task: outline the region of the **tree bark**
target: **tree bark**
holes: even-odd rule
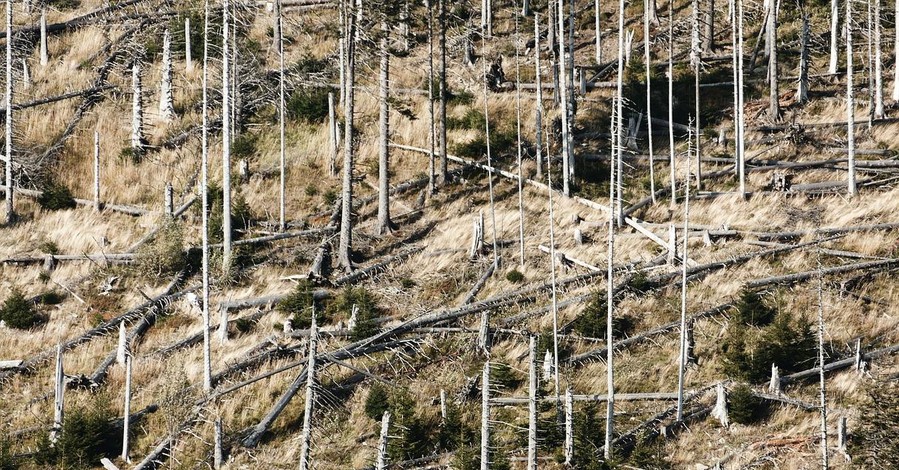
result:
[[[839,0],[831,0],[831,19],[830,42],[830,56],[828,72],[830,74],[837,74],[838,62],[839,20]],[[899,33],[897,33],[897,44],[899,44]],[[899,0],[897,0],[897,4],[899,4]],[[897,53],[897,57],[899,57],[899,53]]]
[[[223,18],[222,47],[223,51],[222,74],[222,181],[223,203],[222,221],[223,231],[223,271],[226,276],[230,270],[232,247],[231,190],[231,157],[230,153],[231,139],[231,115],[230,104],[231,92],[229,74],[230,74],[229,33],[230,22],[229,18],[230,8],[229,0],[223,0]]]
[[[437,185],[436,178],[436,166],[435,157],[436,135],[434,93],[434,49],[433,10],[431,0],[425,0],[425,7],[427,11],[428,62],[428,101],[429,123],[429,148],[428,187],[429,194],[435,194]]]
[[[769,105],[768,116],[771,122],[776,124],[780,119],[779,90],[778,84],[779,80],[777,53],[777,30],[778,24],[777,9],[777,0],[768,0],[767,31],[767,37],[766,42],[769,49],[768,78],[769,82]]]
[[[651,48],[652,44],[650,32],[650,23],[651,19],[648,13],[650,4],[654,3],[654,0],[644,0],[644,9],[646,13],[643,18],[644,34],[644,53],[646,77],[646,103],[647,125],[647,143],[649,159],[650,193],[652,204],[656,203],[655,177],[654,173],[653,142],[651,103]]]
[[[130,353],[125,357],[125,381],[124,396],[123,429],[122,450],[121,457],[126,463],[130,463],[129,450],[129,430],[130,420],[131,398],[132,368],[133,359]]]
[[[65,379],[63,365],[63,345],[58,343],[56,351],[55,373],[54,378],[55,390],[53,427],[50,434],[50,441],[55,443],[61,433],[64,419],[64,405]],[[7,12],[9,14],[9,6]]]
[[[715,0],[707,0],[708,5],[705,13],[704,34],[702,48],[703,52],[709,54],[715,50],[715,40],[714,36],[715,32],[714,24],[715,18]]]
[[[744,86],[743,27],[743,0],[735,0],[737,6],[736,10],[737,18],[737,52],[738,76],[737,116],[738,122],[737,127],[738,162],[739,184],[739,190],[743,199],[746,199],[745,163],[745,128],[744,105]]]
[[[144,140],[142,132],[143,124],[142,90],[141,75],[141,66],[140,59],[135,59],[132,68],[132,91],[133,95],[132,110],[132,124],[131,147],[135,159],[139,159],[143,152],[143,144]]]
[[[537,363],[536,340],[535,336],[530,336],[529,341],[529,389],[528,410],[529,414],[528,429],[528,451],[527,470],[537,470],[537,391],[539,386],[537,372]]]
[[[94,163],[93,167],[94,173],[94,178],[93,191],[94,195],[93,199],[95,212],[99,212],[101,209],[100,194],[101,196],[100,187],[100,157],[99,159],[100,150],[99,131],[94,131]]]
[[[204,0],[204,44],[202,68],[202,96],[203,104],[202,109],[201,166],[202,230],[202,294],[203,346],[203,389],[206,394],[212,390],[211,375],[211,367],[209,299],[209,230],[208,167],[208,129],[209,125],[208,110],[208,71],[210,15],[209,6],[209,0]]]
[[[439,124],[439,144],[440,166],[437,182],[438,186],[445,186],[448,182],[447,137],[446,127],[447,123],[447,113],[446,109],[447,105],[448,93],[446,77],[447,72],[446,53],[446,33],[447,23],[446,0],[438,0],[438,4],[439,12],[438,16],[439,22],[438,44],[439,52],[439,64],[438,68],[439,82],[439,104],[438,108]]]
[[[683,422],[683,417],[685,374],[688,353],[687,347],[687,271],[689,228],[689,213],[690,175],[687,171],[684,193],[684,226],[683,243],[681,257],[682,272],[681,285],[681,302],[680,343],[678,362],[678,404],[676,414],[676,422]],[[692,148],[694,136],[698,141],[698,136],[693,135],[692,131],[688,131],[688,142]],[[690,159],[689,150],[687,156],[687,162]]]
[[[803,10],[802,13],[802,26],[801,37],[800,56],[799,75],[797,97],[800,104],[807,103],[809,99],[808,95],[809,87],[809,39],[810,33],[809,16],[808,12]]]
[[[275,0],[276,15],[275,22],[277,26],[275,39],[276,41],[279,60],[279,174],[279,231],[284,232],[286,228],[286,140],[285,131],[286,119],[284,55],[284,47],[282,23],[282,9],[281,0]],[[330,167],[333,174],[334,163],[333,159],[334,153],[334,132],[335,128],[333,122],[333,93],[329,93],[328,97],[330,124],[329,132],[332,148],[332,159]]]
[[[601,39],[600,18],[600,0],[595,0],[594,6],[595,32],[595,61],[597,65],[600,65],[602,62]]]
[[[893,101],[899,101],[899,13],[895,17],[895,25],[894,52],[895,56],[894,65],[894,79],[892,97]],[[896,0],[894,11],[899,11],[899,0]]]
[[[317,347],[317,329],[314,315],[310,329],[308,357],[303,422],[301,438],[300,470],[307,470],[311,468],[310,454],[311,450],[311,426],[313,409],[313,405],[315,398],[315,374]]]
[[[346,81],[346,90],[344,116],[345,124],[342,202],[340,235],[338,253],[338,264],[348,273],[352,271],[353,267],[350,255],[352,247],[352,203],[353,191],[352,184],[354,160],[354,119],[355,51],[356,42],[355,39],[347,43],[346,53],[347,69],[345,73]],[[350,16],[348,27],[348,38],[355,38],[355,32],[357,27],[355,17]]]
[[[382,416],[381,425],[375,469],[378,470],[386,470],[387,466],[387,453],[388,435],[391,415],[389,411],[384,411]]]
[[[568,98],[567,83],[567,61],[565,51],[565,33],[564,24],[565,20],[564,9],[564,0],[559,0],[557,16],[558,18],[558,38],[560,79],[561,128],[562,141],[561,148],[561,156],[563,164],[562,174],[563,182],[563,194],[570,197],[571,161],[570,157],[569,122],[569,109],[570,102]]]
[[[848,165],[848,193],[852,196],[857,193],[855,163],[855,109],[853,75],[853,43],[852,36],[853,32],[851,19],[852,15],[851,1],[846,1],[846,16],[847,20],[846,29],[846,46],[847,56],[846,60],[847,68],[847,94],[846,98],[847,114]]]
[[[515,45],[516,90],[516,127],[517,137],[516,141],[517,153],[518,189],[519,223],[519,232],[520,264],[523,270],[525,263],[524,219],[523,173],[521,119],[521,82],[520,59],[520,43],[519,20],[517,16],[515,18],[515,35],[514,39]]]
[[[674,118],[673,100],[674,96],[673,89],[673,55],[674,51],[673,44],[674,41],[668,40],[668,69],[667,73],[668,83],[668,115],[669,155],[670,160],[669,165],[671,194],[670,206],[673,208],[676,203],[676,154],[674,130],[673,126]],[[669,1],[668,16],[668,34],[669,38],[673,38],[673,22],[674,22],[672,1]]]
[[[41,12],[40,21],[40,62],[41,66],[46,66],[48,63],[48,40],[47,31],[46,8],[42,8]],[[7,31],[7,37],[11,37],[12,32],[10,27]]]
[[[190,19],[189,17],[185,17],[184,24],[185,57],[186,66],[186,70],[190,73],[193,69],[193,64],[191,46]]]
[[[825,366],[824,343],[824,330],[825,326],[824,315],[823,290],[823,277],[820,273],[821,266],[819,252],[818,257],[818,263],[819,273],[817,290],[818,304],[818,330],[817,335],[818,345],[819,388],[820,418],[822,465],[822,469],[828,469],[828,450],[827,421],[826,380],[824,366]]]
[[[490,470],[489,461],[490,429],[489,425],[490,413],[490,363],[489,358],[484,364],[482,376],[482,386],[481,393],[482,397],[481,410],[481,431],[480,466],[481,470]]]
[[[389,140],[389,70],[390,58],[388,48],[388,39],[389,31],[386,19],[381,24],[380,52],[379,121],[379,179],[378,216],[376,232],[379,236],[393,231],[393,224],[390,216],[389,201],[389,163],[390,159],[388,146]]]
[[[882,34],[881,17],[881,0],[874,0],[874,6],[874,80],[874,119],[882,119],[884,115],[883,74]]]
[[[535,144],[536,178],[541,181],[543,177],[543,116],[544,112],[540,52],[540,40],[539,13],[534,11],[535,63],[535,73],[536,93],[537,101],[535,109]]]
[[[171,39],[169,30],[167,28],[164,33],[163,40],[162,75],[160,89],[160,97],[159,108],[160,116],[163,120],[167,121],[171,120],[174,115],[172,92],[172,69],[171,46]]]
[[[574,455],[573,415],[573,399],[571,389],[566,389],[564,405],[564,420],[565,428],[564,449],[565,465],[571,465]]]

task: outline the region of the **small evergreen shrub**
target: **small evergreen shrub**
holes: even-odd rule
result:
[[[43,318],[34,308],[33,304],[23,296],[23,294],[17,289],[13,289],[10,295],[4,302],[0,310],[0,319],[5,323],[7,327],[17,329],[28,329],[42,322]]]
[[[45,436],[39,444],[35,460],[41,465],[72,469],[80,469],[93,468],[102,457],[113,456],[121,449],[121,437],[118,430],[112,425],[113,412],[101,399],[95,399],[89,406],[67,410],[63,426],[57,441],[51,445],[49,438]]]
[[[735,322],[730,323],[726,337],[722,342],[720,350],[723,357],[724,371],[729,377],[753,383],[763,382],[769,377],[771,364],[776,364],[782,372],[789,373],[805,369],[813,366],[816,355],[816,343],[810,320],[803,317],[796,320],[787,312],[781,312],[776,315],[772,323],[762,328],[751,327]]]
[[[311,124],[323,123],[329,117],[328,100],[328,89],[319,87],[306,87],[296,89],[286,102],[286,112],[289,119],[296,121],[300,121]]]
[[[765,326],[771,323],[774,319],[777,313],[776,309],[768,306],[757,292],[745,290],[741,292],[740,297],[735,306],[735,314],[733,319],[743,325],[750,326]]]
[[[305,329],[310,327],[313,310],[319,313],[317,316],[317,323],[321,323],[323,319],[321,317],[321,309],[317,309],[314,300],[314,286],[310,281],[304,279],[297,284],[293,292],[288,295],[278,303],[277,310],[286,315],[291,316],[291,322],[293,327],[299,329]]]
[[[605,292],[595,292],[589,303],[573,322],[572,325],[573,330],[583,336],[594,338],[605,338],[607,334],[607,301]],[[635,326],[635,321],[632,316],[625,314],[615,314],[612,319],[613,336],[620,338],[629,335],[633,330]]]
[[[513,269],[506,274],[506,278],[509,282],[517,284],[524,281],[524,274],[515,269]]]
[[[146,277],[158,277],[177,273],[187,266],[187,260],[183,244],[184,237],[181,225],[174,221],[167,221],[152,241],[138,248],[135,264],[136,271]]]
[[[369,291],[362,287],[356,288],[348,287],[332,302],[326,307],[326,313],[329,318],[335,318],[339,316],[350,319],[354,306],[356,310],[356,322],[351,332],[351,339],[360,340],[377,333],[378,329],[376,320],[382,315],[374,297]]]
[[[491,384],[505,389],[512,390],[516,388],[525,380],[520,376],[508,365],[503,363],[494,363],[491,372],[491,376],[490,378]]]
[[[258,136],[251,133],[242,133],[232,142],[231,151],[234,158],[245,158],[252,157],[256,152],[258,140]]]
[[[728,397],[728,415],[730,420],[739,424],[749,425],[759,422],[764,416],[766,411],[762,399],[755,396],[749,386],[745,384],[739,384],[729,390]]]
[[[369,390],[364,407],[365,415],[376,421],[380,421],[384,412],[390,408],[389,399],[390,399],[389,392],[386,385],[384,385],[379,382],[374,382]]]
[[[68,188],[57,182],[51,181],[44,186],[43,190],[37,200],[38,203],[42,209],[52,211],[73,209],[77,206],[71,192]]]

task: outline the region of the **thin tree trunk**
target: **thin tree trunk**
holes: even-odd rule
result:
[[[644,51],[646,79],[646,102],[647,124],[647,141],[649,157],[650,191],[651,203],[656,204],[654,165],[654,157],[652,123],[651,104],[651,49],[652,43],[650,33],[650,15],[644,14],[643,22],[644,30]],[[649,12],[649,6],[655,0],[644,0],[644,11]]]
[[[624,51],[625,39],[625,20],[624,16],[625,4],[625,0],[619,0],[618,17],[618,58],[616,84],[615,130],[613,136],[613,155],[618,156],[612,164],[617,166],[616,175],[617,179],[610,180],[616,189],[617,195],[616,206],[609,206],[615,208],[615,215],[618,226],[622,226],[624,222],[623,204],[622,200],[623,194],[623,161],[622,154],[624,147],[621,140],[623,125],[623,76],[625,72],[625,55]]]
[[[738,162],[739,182],[739,188],[742,198],[746,199],[745,170],[745,129],[744,106],[744,82],[743,17],[743,0],[735,0],[737,6],[736,10],[738,27],[737,32],[737,57],[738,71],[737,75],[738,79],[737,116],[738,120],[737,129],[737,140],[739,160]]]
[[[230,71],[229,36],[230,22],[229,18],[230,8],[229,0],[223,0],[223,37],[222,45],[223,51],[222,78],[222,161],[223,223],[223,258],[222,265],[225,275],[230,271],[232,248],[231,181],[231,159],[230,153],[231,137],[230,84],[229,75]]]
[[[50,434],[50,441],[54,444],[57,440],[62,430],[64,417],[64,404],[65,382],[63,363],[63,349],[62,344],[58,344],[57,347],[54,374],[55,395],[54,402],[54,414],[53,427]]]
[[[143,123],[142,93],[141,72],[141,68],[140,59],[135,59],[132,69],[132,91],[133,95],[132,110],[132,125],[131,146],[134,158],[139,159],[143,152],[143,137],[142,133]]]
[[[535,11],[534,16],[535,58],[535,73],[536,93],[537,101],[535,109],[535,141],[536,153],[535,157],[536,163],[536,178],[541,181],[543,177],[543,144],[542,140],[544,107],[543,106],[542,80],[540,54],[540,40],[539,13]]]
[[[570,197],[570,177],[571,173],[569,153],[570,154],[569,126],[568,123],[569,113],[568,108],[570,103],[567,94],[567,77],[560,80],[560,94],[562,135],[561,156],[563,164],[563,194]],[[559,64],[560,76],[567,71],[565,50],[564,9],[564,0],[558,0],[558,30]]]
[[[702,49],[704,53],[711,54],[715,48],[715,40],[714,36],[715,32],[714,24],[715,18],[715,0],[707,0],[708,5],[705,14],[704,33]]]
[[[425,7],[427,11],[428,62],[428,100],[429,122],[429,181],[428,185],[430,194],[436,193],[436,166],[435,157],[436,137],[435,116],[434,93],[434,61],[433,12],[431,0],[425,0]]]
[[[831,0],[831,19],[830,42],[830,58],[828,72],[830,74],[837,74],[838,63],[839,17],[839,0]],[[899,44],[899,33],[897,33],[897,44]],[[897,0],[897,4],[899,4],[899,0]],[[897,57],[899,57],[899,53],[897,53]]]
[[[595,30],[595,61],[598,66],[602,61],[601,40],[600,17],[600,0],[595,0],[594,8]]]
[[[516,78],[516,112],[517,152],[518,182],[519,224],[519,234],[520,264],[522,269],[524,269],[525,261],[524,233],[524,208],[523,185],[523,169],[521,133],[521,90],[520,51],[520,43],[519,20],[517,16],[515,18],[515,56]]]
[[[281,32],[282,24],[281,18],[282,14],[282,6],[280,0],[275,0],[274,5],[274,17],[272,26],[273,28],[273,41],[272,48],[280,52],[281,48],[280,44],[282,36],[282,30]]]
[[[696,184],[698,190],[702,188],[702,170],[700,144],[701,126],[700,117],[700,81],[702,53],[702,47],[700,43],[700,36],[699,25],[700,21],[699,0],[694,0],[694,31],[692,40],[694,65],[694,92],[695,90],[694,102],[695,136],[694,149],[697,163],[696,172]],[[690,163],[687,159],[686,169],[689,175]]]
[[[300,470],[307,470],[311,468],[310,454],[311,450],[311,425],[313,409],[313,405],[315,398],[315,373],[318,335],[315,317],[313,314],[310,328],[307,371],[303,422],[301,438]]]
[[[803,8],[802,15],[802,23],[799,72],[798,89],[797,95],[799,103],[803,104],[808,102],[809,80],[809,39],[810,34],[809,15]]]
[[[48,38],[47,31],[46,8],[42,8],[40,20],[40,62],[41,66],[46,66],[48,63]],[[7,38],[11,38],[11,31],[7,30]],[[897,43],[899,43],[899,39],[897,39]]]
[[[354,158],[354,118],[355,52],[356,40],[347,43],[346,52],[347,69],[345,73],[346,81],[346,90],[344,116],[345,124],[344,140],[343,185],[342,193],[341,226],[338,253],[338,263],[348,273],[352,271],[353,267],[350,255],[352,247],[352,200],[353,190],[352,185]],[[356,18],[350,15],[348,26],[348,38],[355,38]]]
[[[530,336],[529,341],[529,400],[528,451],[527,470],[537,470],[537,392],[538,388],[536,339],[534,336]]]
[[[899,101],[899,14],[895,14],[895,25],[894,52],[895,56],[894,63],[894,84],[892,95],[893,101]],[[896,0],[894,11],[899,11],[899,0]]]
[[[554,390],[554,394],[557,404],[559,400],[560,384],[558,359],[559,355],[558,334],[559,326],[557,292],[556,273],[556,249],[554,231],[554,212],[552,178],[552,159],[548,158],[546,164],[547,182],[550,247],[551,291],[552,321],[552,330],[553,348],[552,361]],[[550,5],[549,9],[551,12],[552,8]],[[554,29],[550,26],[550,30]]]
[[[573,399],[571,389],[567,388],[565,393],[564,410],[565,416],[564,420],[565,426],[564,450],[565,464],[571,466],[574,455],[573,417]]]
[[[160,98],[159,107],[160,117],[166,121],[170,120],[174,115],[174,111],[172,99],[172,70],[171,47],[171,39],[169,30],[167,28],[164,33],[163,40],[162,75],[160,90]]]
[[[769,105],[768,116],[771,122],[778,122],[780,118],[779,91],[778,81],[779,75],[778,71],[777,50],[777,29],[778,25],[777,6],[777,0],[768,0],[767,31],[767,42],[769,49],[768,79],[769,81]]]
[[[99,132],[95,130],[94,135],[94,182],[93,188],[94,196],[94,210],[98,213],[101,209],[100,194],[101,196],[100,187],[100,147]]]
[[[446,9],[446,0],[438,0],[439,17],[439,31],[438,35],[439,61],[438,73],[439,77],[439,104],[438,108],[439,122],[439,143],[440,165],[437,182],[439,186],[445,186],[448,182],[447,133],[446,131],[447,115],[446,111],[448,94],[446,76],[447,72],[446,51],[446,30],[447,26]]]
[[[608,225],[607,260],[607,304],[606,333],[607,355],[606,359],[607,377],[607,396],[606,425],[604,443],[604,458],[609,459],[612,454],[612,442],[614,431],[614,386],[613,363],[614,340],[612,331],[613,319],[614,271],[613,273],[615,212],[610,210]],[[616,136],[619,132],[616,125],[619,118],[615,115],[612,120],[612,138],[613,146],[617,144]],[[615,196],[615,184],[609,184],[609,208],[613,207]],[[615,181],[616,168],[614,164],[610,164],[610,182]],[[558,356],[558,351],[556,351],[556,359]]]
[[[337,175],[337,171],[336,167],[338,155],[338,131],[335,113],[335,105],[333,92],[329,92],[328,98],[329,114],[329,136],[330,148],[329,171],[330,176],[334,177]]]
[[[383,20],[381,25],[380,52],[380,76],[379,99],[380,106],[379,117],[379,127],[380,131],[379,144],[379,185],[377,234],[382,235],[393,230],[389,207],[389,151],[388,147],[389,135],[389,64],[390,60],[388,48],[388,28],[386,20]]]
[[[547,18],[548,22],[548,39],[549,49],[551,53],[551,63],[553,87],[553,99],[554,105],[559,105],[561,97],[560,94],[559,73],[559,56],[560,52],[557,46],[558,42],[556,39],[557,33],[556,18],[557,14],[555,6],[552,0],[550,0],[547,5],[548,14]]]
[[[668,16],[668,34],[669,38],[668,57],[668,117],[669,151],[670,163],[669,161],[670,177],[670,191],[671,199],[670,204],[672,209],[676,203],[676,161],[675,156],[676,152],[674,130],[673,124],[674,120],[673,97],[674,97],[673,88],[673,24],[674,19],[672,1],[669,1]]]
[[[489,455],[490,427],[489,428],[490,410],[489,400],[490,394],[490,362],[488,359],[484,364],[482,376],[482,394],[481,413],[481,433],[480,466],[481,470],[489,470]]]
[[[680,334],[680,343],[678,363],[678,399],[676,417],[676,422],[683,422],[683,417],[685,374],[687,358],[687,308],[686,304],[687,286],[687,271],[689,228],[689,199],[690,189],[689,178],[690,180],[689,172],[686,173],[684,208],[684,228],[683,243],[681,257],[682,270],[681,291],[681,311]],[[692,130],[688,130],[688,142],[692,148],[694,136]],[[687,162],[691,158],[688,150],[687,157]]]
[[[874,7],[874,68],[874,119],[881,119],[885,117],[883,87],[883,60],[882,47],[881,0],[872,0],[875,2]]]
[[[202,296],[203,344],[203,389],[206,394],[212,390],[211,371],[209,297],[209,230],[208,165],[208,93],[207,89],[208,81],[209,33],[209,0],[204,0],[204,44],[202,70],[202,99],[203,103],[202,110],[201,162],[202,234]]]
[[[497,272],[499,268],[499,259],[497,235],[497,227],[495,211],[493,176],[494,171],[493,167],[490,140],[490,124],[488,100],[487,69],[487,60],[482,59],[483,71],[483,94],[484,104],[485,132],[486,152],[488,171],[488,179],[489,199],[493,237],[493,258],[494,268]],[[482,49],[486,52],[486,36],[482,30]]]
[[[6,5],[6,117],[5,121],[6,157],[6,225],[12,225],[16,220],[15,204],[13,202],[13,194],[15,191],[12,181],[12,141],[13,137],[12,132],[13,111],[12,100],[12,83],[13,79],[12,70],[12,45],[13,41],[12,28],[12,2],[7,0]]]
[[[848,193],[854,196],[857,192],[855,172],[855,110],[853,76],[853,45],[852,36],[853,32],[851,19],[852,15],[851,1],[846,1],[847,32],[846,36],[847,66],[847,95],[846,99],[847,111],[848,169]]]
[[[822,468],[826,470],[829,468],[828,459],[827,414],[826,387],[824,347],[824,330],[825,326],[824,317],[823,290],[823,277],[820,273],[821,265],[819,251],[818,260],[819,275],[818,280],[818,339],[819,392],[821,424],[820,428],[821,436]]]
[[[216,470],[220,470],[222,467],[224,459],[223,450],[223,429],[221,417],[216,417],[213,424],[214,430],[213,469]]]
[[[276,39],[279,62],[279,173],[279,230],[283,232],[286,228],[286,147],[285,126],[286,122],[285,107],[285,82],[284,59],[284,48],[282,22],[282,7],[281,0],[276,0],[275,4],[276,16]],[[333,104],[333,93],[329,93],[329,115],[333,122],[329,129],[331,138],[332,150],[334,145]],[[333,171],[334,164],[332,160],[331,167]]]
[[[185,57],[186,69],[189,72],[193,70],[193,64],[191,46],[190,21],[190,17],[185,17],[184,24]]]
[[[377,470],[385,470],[387,467],[387,455],[388,435],[391,415],[389,411],[384,411],[381,422],[381,427],[378,445],[378,450],[375,468]]]
[[[129,434],[130,420],[131,398],[132,368],[133,357],[128,353],[125,360],[125,383],[124,396],[123,431],[122,450],[121,457],[126,463],[130,463],[129,450]]]

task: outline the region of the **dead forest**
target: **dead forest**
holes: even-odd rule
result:
[[[617,0],[117,0],[6,0],[4,8],[2,185],[0,216],[0,469],[399,469],[899,469],[899,0]]]

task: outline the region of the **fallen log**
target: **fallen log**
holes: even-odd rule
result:
[[[135,253],[102,254],[64,255],[59,255],[49,254],[37,256],[22,256],[7,258],[0,261],[6,264],[33,264],[62,261],[81,261],[104,262],[128,262],[133,261],[136,257]]]
[[[478,293],[483,287],[492,275],[496,267],[496,263],[491,262],[478,280],[465,296],[459,306],[464,306],[470,304],[474,300]]]
[[[671,392],[654,392],[650,393],[614,393],[614,401],[662,401],[677,400],[679,394]],[[525,405],[529,403],[529,397],[511,397],[491,398],[490,405]],[[571,396],[573,401],[592,402],[603,402],[608,401],[608,394],[589,394],[573,395]],[[544,402],[556,402],[555,396],[545,396],[537,400]]]
[[[890,258],[892,259],[879,260],[827,268],[811,271],[790,274],[759,279],[747,283],[746,287],[752,289],[764,286],[779,284],[791,284],[807,280],[813,277],[839,274],[861,270],[880,269],[885,269],[899,264],[899,258]]]

